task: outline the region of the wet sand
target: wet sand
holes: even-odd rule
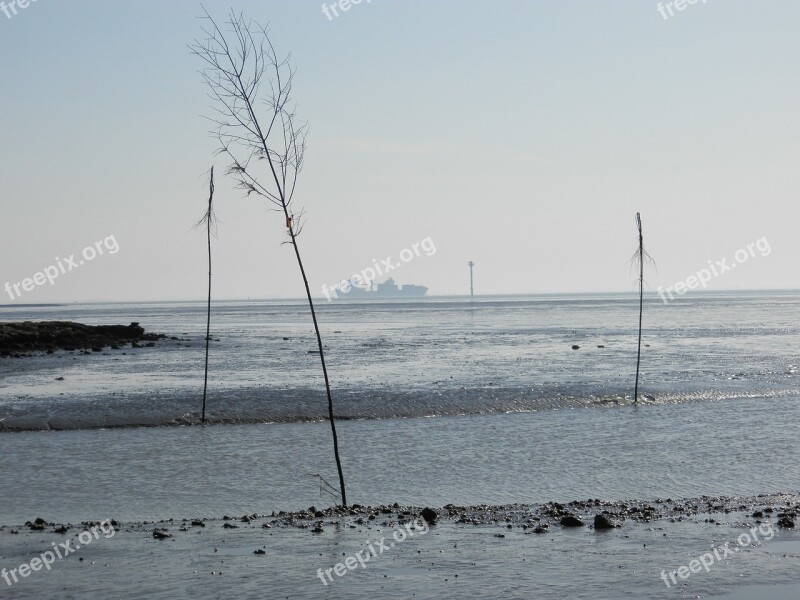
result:
[[[53,564],[50,571],[40,570],[10,586],[3,582],[3,597],[130,598],[370,598],[380,596],[395,598],[699,598],[714,597],[776,600],[795,596],[800,587],[800,531],[783,519],[798,520],[800,495],[794,493],[752,497],[705,497],[683,500],[604,502],[596,499],[563,504],[445,507],[436,509],[436,524],[421,520],[422,507],[385,506],[319,509],[266,515],[230,515],[225,518],[116,523],[109,536],[101,536]],[[77,538],[90,525],[33,524],[0,528],[0,566],[10,569],[29,561],[58,543]],[[736,551],[667,588],[662,576],[727,543]],[[370,559],[350,570],[343,562],[360,552]],[[602,515],[618,527],[603,529],[594,526],[596,515]],[[736,541],[744,534],[751,535],[755,526],[758,539],[740,547]],[[566,516],[580,519],[585,525],[567,526]]]

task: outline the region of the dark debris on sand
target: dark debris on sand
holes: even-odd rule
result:
[[[793,494],[773,494],[747,497],[728,497],[704,496],[699,498],[675,500],[670,498],[651,501],[603,501],[598,499],[578,500],[565,504],[554,502],[537,505],[520,504],[464,506],[449,504],[438,510],[396,504],[373,507],[354,505],[347,508],[335,507],[322,510],[312,507],[304,511],[273,513],[264,524],[270,527],[291,527],[306,528],[328,524],[334,525],[349,521],[351,527],[372,523],[385,527],[401,525],[423,518],[430,524],[445,522],[478,526],[499,526],[505,529],[520,529],[523,533],[543,532],[555,526],[572,527],[588,527],[595,530],[604,530],[622,527],[626,521],[641,523],[651,523],[662,520],[677,522],[692,519],[713,522],[707,515],[747,512],[752,514],[759,510],[771,516],[779,526],[792,526],[788,523],[800,513],[800,496]],[[753,523],[765,520],[754,518]]]
[[[675,500],[669,498],[650,501],[603,501],[596,499],[560,503],[459,506],[452,504],[436,509],[400,505],[364,506],[356,504],[349,507],[310,508],[294,512],[274,512],[270,515],[249,514],[238,517],[225,516],[221,519],[172,519],[156,522],[135,522],[123,524],[111,519],[113,529],[144,534],[161,541],[187,533],[223,532],[232,536],[236,531],[259,529],[268,534],[284,529],[302,529],[313,535],[323,534],[328,526],[333,529],[384,528],[401,526],[425,520],[429,526],[446,523],[462,526],[502,529],[504,534],[497,532],[496,537],[503,538],[512,531],[524,534],[543,534],[558,529],[601,532],[623,527],[626,522],[643,523],[667,522],[672,523],[684,521],[722,525],[725,518],[715,516],[733,513],[728,520],[736,526],[748,527],[765,522],[784,528],[793,528],[800,511],[800,494],[787,493],[742,497],[728,497],[704,496],[699,498]],[[76,526],[68,524],[59,525],[38,518],[25,524],[30,532],[50,531],[63,534],[71,530],[77,532],[97,523],[88,521]],[[16,527],[0,526],[0,533],[19,533]]]
[[[249,514],[237,517],[228,515],[221,519],[173,519],[157,522],[127,523],[125,530],[145,532],[157,539],[170,539],[175,531],[199,533],[203,528],[221,529],[230,534],[239,529],[281,530],[290,528],[305,530],[312,534],[324,533],[326,527],[394,527],[424,520],[431,526],[447,522],[460,525],[491,527],[517,531],[524,534],[543,533],[559,528],[601,531],[623,527],[626,522],[644,523],[693,521],[720,524],[721,518],[712,515],[733,513],[737,523],[745,516],[742,527],[769,521],[783,528],[793,528],[800,511],[800,495],[789,493],[742,497],[703,496],[699,498],[674,500],[670,498],[650,501],[604,501],[597,499],[581,500],[563,504],[556,502],[535,505],[525,504],[458,506],[450,504],[438,509],[399,505],[364,506],[356,504],[348,507],[310,508],[294,512],[274,512],[270,515]],[[62,533],[71,528],[69,524],[57,525],[38,518],[26,524],[31,531],[53,530]],[[115,521],[111,522],[117,529],[124,527]]]
[[[105,347],[118,348],[125,344],[130,344],[134,347],[153,346],[155,342],[166,337],[162,334],[149,334],[136,322],[129,325],[106,325],[94,326],[71,322],[52,321],[40,322],[16,322],[0,323],[0,356],[18,358],[25,354],[40,352],[51,354],[58,350],[93,352],[101,352]]]

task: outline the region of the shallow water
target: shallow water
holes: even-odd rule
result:
[[[439,299],[391,304],[366,303],[345,305],[320,303],[319,310],[338,416],[352,418],[384,418],[522,411],[630,402],[634,378],[638,305],[633,295],[549,296],[530,298],[485,298],[475,302]],[[55,319],[97,324],[140,322],[148,330],[182,338],[158,343],[157,348],[127,349],[80,357],[65,353],[31,359],[0,359],[0,429],[55,429],[121,425],[152,425],[194,422],[199,418],[204,350],[205,316],[203,303],[113,304],[1,309],[0,320]],[[645,308],[642,389],[660,404],[761,396],[779,399],[800,392],[800,295],[778,292],[688,297],[667,305],[652,297]],[[326,418],[327,406],[307,307],[297,302],[228,302],[215,305],[210,373],[209,415],[216,422],[293,422]]]
[[[626,297],[499,299],[472,305],[456,302],[321,307],[338,414],[363,420],[340,420],[338,431],[351,504],[459,505],[560,502],[591,498],[642,499],[800,492],[798,295],[774,294],[704,298],[648,307],[642,387],[657,400],[629,406],[636,304]],[[58,523],[114,518],[122,522],[260,513],[333,504],[311,473],[337,484],[328,423],[316,421],[326,410],[312,337],[302,304],[228,303],[217,310],[210,407],[215,420],[231,425],[101,429],[101,425],[174,424],[196,420],[203,351],[201,304],[76,306],[4,310],[4,318],[72,319],[95,324],[140,321],[147,329],[185,337],[150,348],[92,355],[0,360],[0,509],[0,525],[15,526],[39,516]],[[324,587],[316,575],[385,532],[344,523],[315,538],[306,530],[222,529],[221,521],[162,542],[126,526],[112,539],[101,539],[53,568],[2,591],[3,597],[166,598],[244,597],[589,598],[753,597],[772,598],[797,590],[800,579],[800,535],[789,531],[669,590],[658,576],[737,536],[749,516],[732,514],[711,524],[698,519],[678,523],[630,524],[609,533],[555,529],[541,537],[513,531],[498,539],[495,528],[442,524],[424,538],[406,542],[367,568]],[[12,569],[58,541],[52,532],[13,534],[0,527],[0,566]]]
[[[393,540],[395,525],[376,523],[360,525],[345,517],[338,525],[327,523],[323,534],[312,534],[306,529],[264,529],[258,522],[232,530],[224,529],[222,521],[208,521],[205,527],[179,531],[177,524],[165,524],[174,537],[164,541],[154,540],[147,527],[124,525],[111,537],[101,537],[54,564],[52,572],[39,571],[3,590],[4,598],[66,597],[71,598],[354,598],[478,598],[597,599],[606,600],[651,598],[656,599],[726,597],[732,600],[756,597],[766,600],[794,599],[800,586],[800,533],[779,529],[771,539],[763,539],[668,588],[660,575],[698,558],[712,546],[734,541],[749,525],[748,515],[729,513],[709,524],[702,516],[679,522],[627,523],[620,529],[599,532],[586,528],[568,530],[557,526],[542,536],[496,525],[474,526],[447,522],[421,530],[375,555],[369,562],[323,584],[324,572],[382,539]],[[0,528],[0,564],[12,569],[64,537],[51,532],[11,534]]]
[[[797,424],[800,420],[800,397],[729,400],[722,402],[596,409],[585,408],[511,414],[340,422],[338,429],[350,503],[375,505],[396,502],[417,505],[530,503],[595,498],[610,499],[735,495],[800,491],[800,448],[797,443]],[[75,521],[90,519],[148,520],[175,517],[260,513],[333,503],[329,497],[320,497],[318,482],[308,473],[319,473],[332,484],[337,484],[328,423],[311,423],[7,433],[0,436],[0,479],[3,483],[0,524],[20,523],[40,515],[48,520]]]

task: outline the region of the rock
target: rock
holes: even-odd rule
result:
[[[63,534],[65,534],[67,533],[69,528],[63,525],[62,525],[54,530],[55,533]]]
[[[594,526],[596,530],[601,530],[612,529],[617,527],[606,515],[600,514],[596,514],[594,520]]]
[[[548,530],[548,525],[546,524],[541,524],[539,525],[533,529],[533,532],[539,534],[546,533]]]
[[[565,527],[581,527],[585,525],[583,521],[580,518],[573,515],[566,515],[560,520],[560,524]]]
[[[61,349],[70,351],[80,349],[83,354],[89,354],[88,350],[101,353],[104,347],[145,340],[153,342],[163,338],[163,335],[146,334],[143,328],[137,323],[133,323],[129,326],[111,325],[91,326],[73,322],[55,321],[27,322],[16,322],[0,323],[0,356],[16,356],[20,353],[41,352],[51,352]]]
[[[204,527],[206,526],[204,522],[202,520],[196,519],[198,520],[193,520],[191,523],[192,526],[200,527]]]
[[[753,511],[752,517],[757,518],[763,518],[764,514],[763,511],[755,511],[754,513]]]
[[[788,528],[794,528],[795,524],[792,518],[788,516],[784,516],[778,520],[777,524],[781,527]]]
[[[320,524],[318,524],[310,531],[315,534],[319,534],[324,532],[324,530]]]
[[[43,531],[47,523],[44,519],[40,518],[36,518],[33,523],[29,521],[25,524],[30,528],[31,531]]]
[[[428,524],[433,525],[437,523],[438,518],[438,514],[433,509],[426,507],[421,511],[420,515]]]

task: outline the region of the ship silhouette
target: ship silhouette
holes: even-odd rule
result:
[[[368,299],[401,298],[416,298],[425,296],[429,288],[421,285],[407,284],[400,286],[397,285],[394,279],[390,277],[382,283],[374,284],[370,282],[365,286],[350,285],[350,290],[346,293],[338,291],[339,296],[344,299]]]

